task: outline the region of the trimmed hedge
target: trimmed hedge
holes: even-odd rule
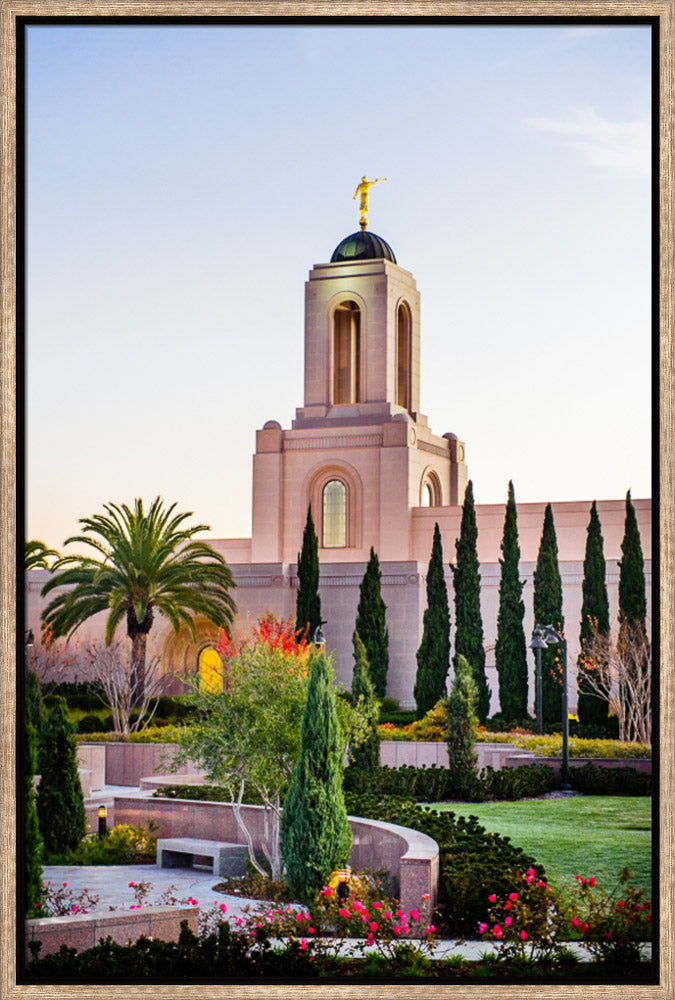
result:
[[[599,767],[589,763],[582,767],[570,767],[570,774],[571,784],[573,788],[585,794],[592,795],[633,796],[650,796],[652,791],[652,779],[651,774],[647,774],[630,767],[614,768]]]
[[[399,824],[419,831],[432,837],[439,844],[440,887],[439,905],[446,933],[475,938],[479,922],[487,921],[488,897],[491,893],[506,896],[511,890],[515,874],[533,867],[538,878],[545,880],[545,869],[513,844],[508,837],[486,832],[475,817],[459,817],[452,811],[439,813],[399,796],[377,796],[371,793],[359,794],[345,792],[347,811],[353,815]]]
[[[416,767],[404,765],[399,768],[380,767],[368,774],[368,789],[375,795],[399,795],[422,802],[455,801],[484,801],[488,799],[515,799],[540,796],[554,789],[558,784],[554,769],[545,765],[527,765],[495,771],[492,767],[485,768],[473,783],[468,793],[455,787],[451,773],[448,769],[434,765],[430,767]],[[344,789],[357,792],[364,786],[364,775],[356,768],[350,767],[345,770]]]

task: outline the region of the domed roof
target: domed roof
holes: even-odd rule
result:
[[[381,258],[397,263],[393,250],[386,241],[377,235],[366,230],[362,230],[349,235],[340,242],[332,254],[331,262],[340,262]]]

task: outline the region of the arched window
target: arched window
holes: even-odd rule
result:
[[[352,300],[341,303],[335,310],[333,322],[333,403],[338,405],[358,403],[360,399],[360,311],[356,303]]]
[[[398,308],[397,315],[397,389],[396,402],[410,411],[411,405],[411,315],[407,304],[401,303]]]
[[[325,485],[322,492],[322,543],[324,548],[336,548],[347,547],[347,496],[345,484],[339,480],[331,479]]]
[[[200,690],[209,693],[219,693],[223,691],[223,663],[216,649],[210,646],[206,646],[200,651],[198,663],[199,680]]]
[[[427,470],[422,478],[420,486],[420,506],[425,507],[430,507],[441,506],[443,502],[440,482],[438,476],[434,470]]]

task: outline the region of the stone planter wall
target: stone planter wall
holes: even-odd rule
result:
[[[438,846],[433,839],[417,831],[393,824],[350,816],[353,840],[350,862],[354,868],[374,870],[385,869],[390,872],[392,890],[406,908],[416,907],[423,913],[421,895],[429,894],[427,903],[429,916],[436,902],[438,889]],[[137,826],[153,820],[157,827],[157,836],[164,838],[186,837],[244,843],[245,839],[236,822],[232,807],[227,803],[140,797],[116,797],[114,805],[114,822]],[[264,833],[264,810],[262,806],[249,805],[242,807],[256,849],[261,845]]]
[[[26,920],[26,961],[32,960],[28,944],[32,941],[40,941],[42,945],[39,956],[43,957],[59,950],[62,945],[82,951],[96,946],[101,938],[111,937],[114,942],[123,945],[136,941],[140,936],[152,937],[167,941],[175,941],[179,938],[181,921],[187,920],[191,930],[196,934],[198,928],[199,908],[194,906],[150,906],[133,911],[116,911],[83,915]]]

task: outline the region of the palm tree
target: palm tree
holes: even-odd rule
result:
[[[24,568],[26,571],[38,569],[50,569],[47,560],[50,557],[60,558],[60,553],[55,550],[50,549],[42,542],[38,540],[26,541],[24,544]]]
[[[236,609],[230,591],[235,585],[225,559],[205,542],[192,540],[195,533],[211,530],[205,525],[187,527],[182,524],[192,513],[173,514],[176,504],[166,508],[158,496],[145,514],[142,499],[136,499],[133,511],[125,505],[104,504],[106,514],[80,519],[85,534],[68,538],[65,543],[89,544],[102,558],[72,555],[61,558],[54,568],[55,572],[41,592],[45,595],[55,588],[73,587],[54,598],[43,611],[42,618],[56,636],[69,636],[87,619],[103,611],[108,611],[104,642],[109,646],[120,623],[126,617],[127,634],[132,641],[132,687],[138,695],[143,693],[147,638],[156,612],[166,617],[177,632],[184,623],[195,639],[194,614],[201,614],[228,633]]]

